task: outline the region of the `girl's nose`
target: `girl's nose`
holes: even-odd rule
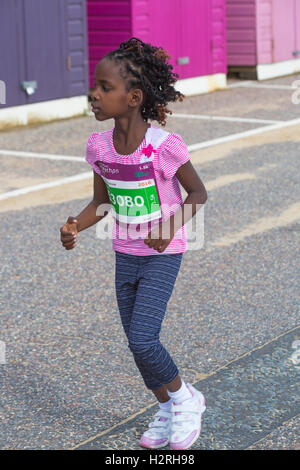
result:
[[[90,91],[89,96],[89,98],[88,98],[91,105],[95,100],[96,102],[96,99],[94,95],[93,91]]]
[[[90,94],[90,95],[92,99],[97,99],[97,88],[93,88]]]

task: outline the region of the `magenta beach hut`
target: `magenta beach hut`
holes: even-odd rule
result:
[[[89,82],[91,89],[93,85],[93,75],[96,64],[108,52],[119,47],[119,44],[133,36],[157,46],[165,47],[172,57],[170,61],[179,77],[176,88],[186,95],[193,95],[226,87],[227,62],[225,20],[225,0],[120,0],[87,0],[88,41],[89,59]]]

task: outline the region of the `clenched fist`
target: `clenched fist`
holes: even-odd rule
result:
[[[69,250],[74,248],[77,241],[78,226],[78,222],[75,218],[70,216],[65,224],[61,227],[60,226],[61,240],[62,244],[65,248],[65,249]]]

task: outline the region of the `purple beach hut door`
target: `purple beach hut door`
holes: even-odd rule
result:
[[[86,0],[0,0],[0,79],[6,83],[6,107],[21,105],[87,94],[88,90],[86,24]]]
[[[66,77],[65,73],[66,67],[64,53],[65,38],[63,37],[66,33],[64,25],[65,24],[64,15],[64,1],[58,0],[38,0],[27,0],[23,3],[24,13],[24,31],[26,38],[24,45],[25,60],[26,66],[24,80],[29,81],[36,81],[37,87],[35,93],[26,97],[28,103],[66,97]]]
[[[22,42],[22,36],[19,25],[22,24],[22,12],[18,1],[2,0],[0,4],[0,79],[5,85],[5,96],[3,102],[1,100],[1,106],[14,106],[24,104],[26,103],[26,98],[24,93],[19,85],[19,77],[22,72],[23,74],[24,66],[23,62],[24,58],[19,52]]]

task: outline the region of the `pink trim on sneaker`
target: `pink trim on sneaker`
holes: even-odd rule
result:
[[[140,440],[140,445],[144,447],[151,448],[157,448],[157,446],[161,446],[166,445],[169,443],[169,439],[152,439],[145,436],[142,436]]]
[[[163,411],[164,410],[159,410],[154,416],[154,421],[149,424],[149,429],[144,433],[140,439],[139,444],[144,447],[152,449],[161,448],[167,446],[169,443],[169,425],[165,428],[158,425],[158,421],[164,422],[168,422],[171,417],[171,413]],[[157,427],[162,429],[162,432],[156,431]],[[155,432],[158,432],[158,436],[155,436]],[[166,415],[161,417],[161,414]],[[169,417],[165,416],[169,415]],[[152,429],[152,434],[151,432]]]
[[[172,442],[171,446],[170,446],[172,450],[184,450],[188,448],[191,444],[198,432],[196,429],[185,439],[186,440],[177,443],[173,442]],[[199,434],[200,436],[200,433]]]

